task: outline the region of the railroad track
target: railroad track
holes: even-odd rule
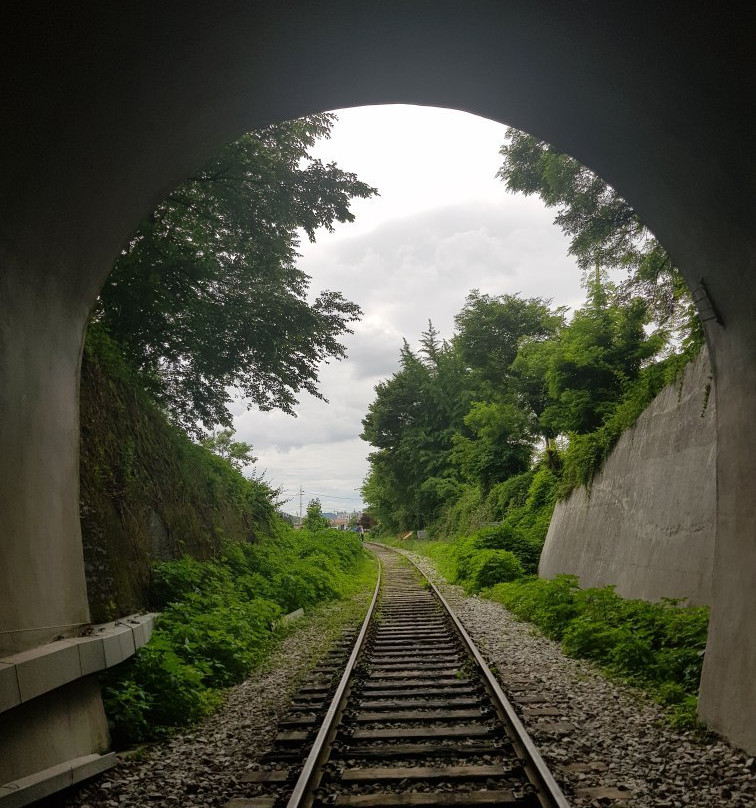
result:
[[[248,795],[229,802],[226,808],[306,808],[329,805],[368,808],[424,806],[526,806],[530,808],[568,808],[567,802],[479,652],[436,588],[400,555],[379,545],[370,545],[381,561],[382,573],[367,617],[356,641],[348,637],[312,675],[281,724],[274,749],[266,756],[265,767],[242,777]],[[343,674],[344,659],[352,646]]]

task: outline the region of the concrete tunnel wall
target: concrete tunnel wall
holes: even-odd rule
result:
[[[539,570],[541,577],[551,578],[560,573],[577,575],[583,588],[615,585],[620,596],[654,601],[665,597],[686,599],[689,604],[710,604],[712,600],[712,576],[715,546],[716,510],[716,420],[708,353],[705,349],[684,371],[680,380],[664,388],[638,418],[636,424],[622,435],[589,489],[581,486],[556,505],[540,559]]]
[[[746,749],[756,750],[754,598],[756,587],[756,420],[756,301],[752,277],[755,259],[756,166],[742,154],[753,130],[755,82],[751,59],[755,11],[751,7],[646,3],[560,2],[362,2],[210,3],[191,1],[165,4],[27,4],[2,26],[4,123],[0,153],[0,473],[0,645],[5,653],[32,647],[88,621],[77,509],[78,366],[87,315],[123,241],[164,192],[227,140],[258,125],[312,112],[359,104],[402,102],[451,107],[511,124],[557,144],[603,176],[635,206],[680,266],[693,289],[702,277],[722,324],[708,320],[707,335],[716,378],[718,426],[717,527],[711,631],[701,691],[701,716]]]

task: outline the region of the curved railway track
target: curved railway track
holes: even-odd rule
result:
[[[567,802],[478,650],[437,589],[404,557],[380,545],[370,545],[381,561],[382,571],[368,615],[356,640],[348,638],[315,670],[295,700],[289,715],[280,723],[276,746],[266,757],[267,768],[244,776],[249,795],[229,802],[226,808],[302,808],[330,805],[368,808],[424,806],[526,806],[536,808],[568,808]]]

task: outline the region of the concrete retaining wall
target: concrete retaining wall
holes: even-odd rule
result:
[[[716,418],[708,354],[705,350],[686,370],[680,383],[665,388],[641,415],[634,427],[623,435],[589,490],[580,487],[555,508],[539,565],[539,575],[549,578],[561,573],[578,575],[583,588],[615,584],[621,596],[654,600],[664,597],[687,598],[692,604],[711,603],[716,517]]]

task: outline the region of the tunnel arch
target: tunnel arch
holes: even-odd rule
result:
[[[756,673],[756,641],[753,630],[756,577],[756,424],[756,297],[750,280],[755,261],[756,166],[743,155],[752,137],[756,80],[751,62],[756,9],[744,5],[609,4],[594,0],[568,4],[558,0],[381,2],[202,3],[89,4],[72,11],[67,5],[29,4],[4,26],[6,68],[0,77],[6,109],[0,164],[4,192],[0,205],[0,516],[0,585],[9,595],[0,619],[1,651],[17,651],[47,638],[30,630],[50,626],[48,640],[64,625],[87,622],[78,519],[78,366],[86,317],[121,245],[162,194],[226,141],[253,127],[322,110],[377,103],[414,103],[459,109],[518,127],[555,144],[607,179],[642,215],[694,287],[702,277],[724,325],[709,324],[708,339],[716,375],[718,426],[718,519],[712,627],[702,686],[701,715],[742,746],[756,749],[756,718],[751,689]],[[50,588],[57,575],[65,585]]]

